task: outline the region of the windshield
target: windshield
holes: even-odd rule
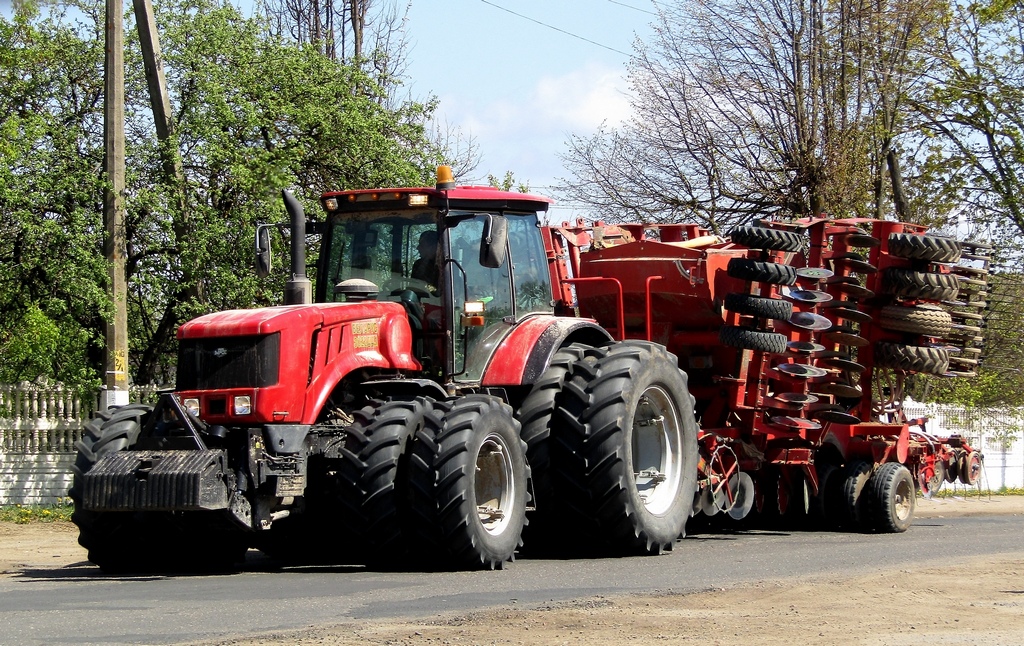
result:
[[[331,229],[326,255],[326,281],[324,301],[344,301],[344,296],[334,293],[333,287],[343,281],[354,278],[368,280],[379,286],[381,299],[386,299],[394,292],[409,289],[426,292],[429,296],[437,296],[439,266],[437,262],[438,236],[435,211],[412,211],[346,213]]]

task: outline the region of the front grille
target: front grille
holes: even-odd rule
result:
[[[215,450],[122,451],[103,456],[88,472],[81,476],[83,507],[87,509],[113,511],[148,510],[197,510],[226,509],[228,504],[228,488],[225,476],[225,451]]]
[[[208,390],[232,388],[257,388],[275,385],[279,378],[280,333],[270,335],[190,339],[180,341],[178,368],[177,390]]]

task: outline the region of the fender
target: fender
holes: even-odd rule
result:
[[[547,368],[553,356],[559,348],[576,341],[598,345],[612,341],[611,335],[591,319],[560,317],[549,315],[535,315],[520,321],[497,347],[486,368],[481,382],[481,386],[510,386],[535,383]]]

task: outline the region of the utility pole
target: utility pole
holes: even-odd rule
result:
[[[160,144],[165,173],[169,180],[173,181],[179,192],[179,199],[183,199],[184,178],[174,136],[174,125],[169,96],[162,64],[162,56],[153,7],[151,0],[133,0],[134,9],[140,41],[140,45],[158,140]]]
[[[108,262],[110,282],[109,292],[114,310],[112,319],[108,319],[105,331],[106,352],[105,365],[105,390],[101,408],[129,404],[127,359],[128,355],[125,261],[126,252],[124,195],[125,189],[125,145],[123,0],[106,0],[105,11],[104,117],[105,167],[107,185],[104,196],[105,253]]]

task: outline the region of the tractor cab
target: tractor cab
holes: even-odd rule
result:
[[[531,314],[553,312],[551,283],[540,228],[540,216],[551,202],[546,198],[502,191],[489,187],[456,187],[442,166],[437,187],[346,191],[326,194],[320,199],[328,215],[315,297],[318,302],[350,302],[374,299],[401,303],[406,310],[413,333],[413,352],[429,376],[441,382],[479,382],[495,349],[517,323]]]

